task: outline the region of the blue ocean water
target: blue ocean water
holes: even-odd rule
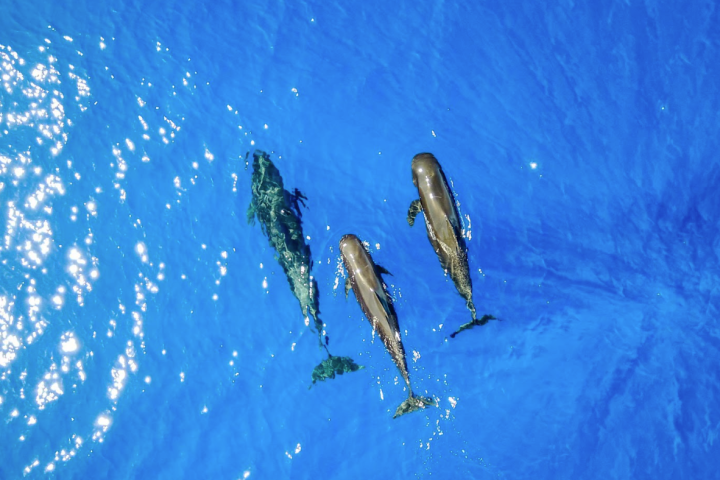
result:
[[[0,465],[0,478],[169,479],[531,478],[535,479],[720,478],[718,278],[720,27],[716,2],[379,2],[99,2],[64,0],[0,4]],[[333,354],[350,356],[366,368],[311,387],[311,370],[323,357],[260,227],[247,224],[251,172],[244,157],[256,148],[270,152],[288,188],[299,188],[308,198],[303,227],[312,251],[322,313]],[[433,152],[445,168],[464,219],[477,309],[503,319],[447,339],[470,316],[437,262],[421,222],[411,229],[404,218],[417,192],[411,181],[410,159],[423,150]],[[376,262],[387,267],[415,391],[436,398],[439,407],[391,419],[406,391],[391,360],[352,296],[345,301],[338,241],[347,232],[366,240]]]

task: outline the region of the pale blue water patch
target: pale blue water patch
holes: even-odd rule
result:
[[[45,2],[0,7],[0,419],[0,478],[535,478],[715,478],[720,428],[718,297],[718,27],[716,5],[638,2],[469,4],[440,2],[335,4],[275,1],[235,3]],[[333,354],[350,356],[367,368],[309,388],[312,369],[323,358],[260,228],[246,223],[251,181],[244,156],[257,147],[270,152],[288,188],[299,188],[308,198],[303,227],[313,254],[322,314]],[[407,208],[417,194],[410,178],[410,159],[418,152],[433,151],[445,169],[464,217],[477,309],[503,319],[445,340],[470,315],[430,248],[422,223],[407,227]],[[337,241],[347,232],[366,240],[376,262],[388,269],[415,391],[436,397],[439,407],[392,420],[406,394],[395,367],[352,297],[346,302]]]

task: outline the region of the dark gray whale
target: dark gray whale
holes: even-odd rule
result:
[[[472,321],[463,325],[450,336],[453,337],[461,331],[477,325],[483,325],[496,317],[485,315],[478,320],[472,297],[472,285],[467,256],[467,248],[463,237],[462,226],[453,195],[440,165],[436,158],[430,153],[420,153],[413,158],[412,165],[413,184],[417,187],[420,198],[413,201],[409,208],[407,220],[412,227],[419,212],[423,212],[427,229],[427,234],[445,272],[450,275],[459,294],[465,299],[467,307],[472,315]]]
[[[401,339],[398,321],[391,301],[386,291],[380,275],[388,272],[375,264],[371,257],[356,235],[344,235],[340,242],[341,255],[348,274],[345,286],[346,297],[351,287],[365,315],[379,335],[406,383],[408,390],[408,397],[397,409],[393,418],[435,404],[433,399],[413,395],[411,387],[404,348]]]
[[[327,347],[327,337],[323,343],[323,323],[319,318],[319,307],[317,283],[311,272],[312,265],[310,248],[305,242],[305,237],[302,230],[300,205],[306,198],[296,189],[293,194],[284,189],[283,180],[278,170],[265,152],[257,150],[253,155],[253,169],[251,186],[252,200],[247,212],[248,222],[254,224],[255,217],[259,220],[263,232],[276,252],[276,259],[285,273],[293,293],[298,300],[307,324],[312,319],[311,327],[317,332],[320,344],[329,357],[315,368],[312,375],[313,383],[362,368],[348,357],[339,357],[331,355]]]

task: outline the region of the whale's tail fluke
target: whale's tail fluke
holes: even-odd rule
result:
[[[471,312],[472,320],[475,321],[477,320],[477,314],[476,309],[472,300],[471,293],[470,294],[466,301],[466,305],[469,311]]]
[[[468,323],[464,324],[455,332],[450,335],[451,338],[453,338],[459,333],[465,330],[472,328],[476,326],[481,326],[487,324],[491,320],[498,320],[497,318],[491,315],[485,315],[479,319],[474,319]]]
[[[427,397],[416,396],[411,392],[409,397],[398,407],[395,414],[392,418],[396,418],[405,414],[413,412],[417,410],[423,409],[429,406],[436,406],[436,403],[434,399]]]
[[[328,358],[324,360],[314,368],[312,375],[312,380],[313,384],[319,381],[323,381],[327,379],[334,379],[337,375],[341,375],[348,372],[352,372],[365,368],[357,364],[349,357],[330,355],[328,351]]]

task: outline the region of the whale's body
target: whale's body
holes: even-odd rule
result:
[[[396,410],[395,417],[435,404],[432,399],[414,396],[412,392],[404,348],[402,342],[396,313],[380,276],[385,270],[377,266],[356,235],[344,235],[340,242],[341,255],[348,274],[346,285],[346,295],[351,287],[365,315],[379,335],[406,383],[408,390],[408,398]]]
[[[419,212],[423,212],[429,240],[444,270],[451,278],[459,294],[464,298],[472,316],[472,321],[462,326],[460,330],[483,324],[494,317],[487,315],[478,320],[472,296],[472,285],[462,225],[453,194],[438,160],[430,153],[422,153],[415,156],[411,162],[413,181],[418,190],[419,198],[411,203],[408,213],[407,221],[412,227]]]
[[[319,308],[317,284],[311,274],[311,251],[304,238],[298,204],[303,198],[299,192],[293,194],[285,190],[280,172],[264,152],[256,151],[253,156],[252,193],[252,200],[248,210],[248,221],[252,224],[257,217],[264,233],[277,253],[276,258],[285,273],[293,293],[299,302],[303,315],[312,318],[315,330],[322,331],[322,323],[318,317]]]
[[[286,191],[279,171],[266,153],[258,150],[253,154],[252,199],[247,212],[248,222],[254,223],[255,217],[260,222],[263,232],[276,252],[276,259],[283,269],[294,295],[298,300],[307,324],[311,325],[318,335],[319,344],[327,351],[329,357],[314,369],[313,382],[330,378],[334,378],[336,374],[357,370],[361,368],[348,357],[335,357],[330,354],[322,337],[323,323],[319,318],[319,304],[317,283],[311,272],[312,264],[310,246],[306,243],[303,232],[299,205],[306,198],[297,190],[293,193]]]

